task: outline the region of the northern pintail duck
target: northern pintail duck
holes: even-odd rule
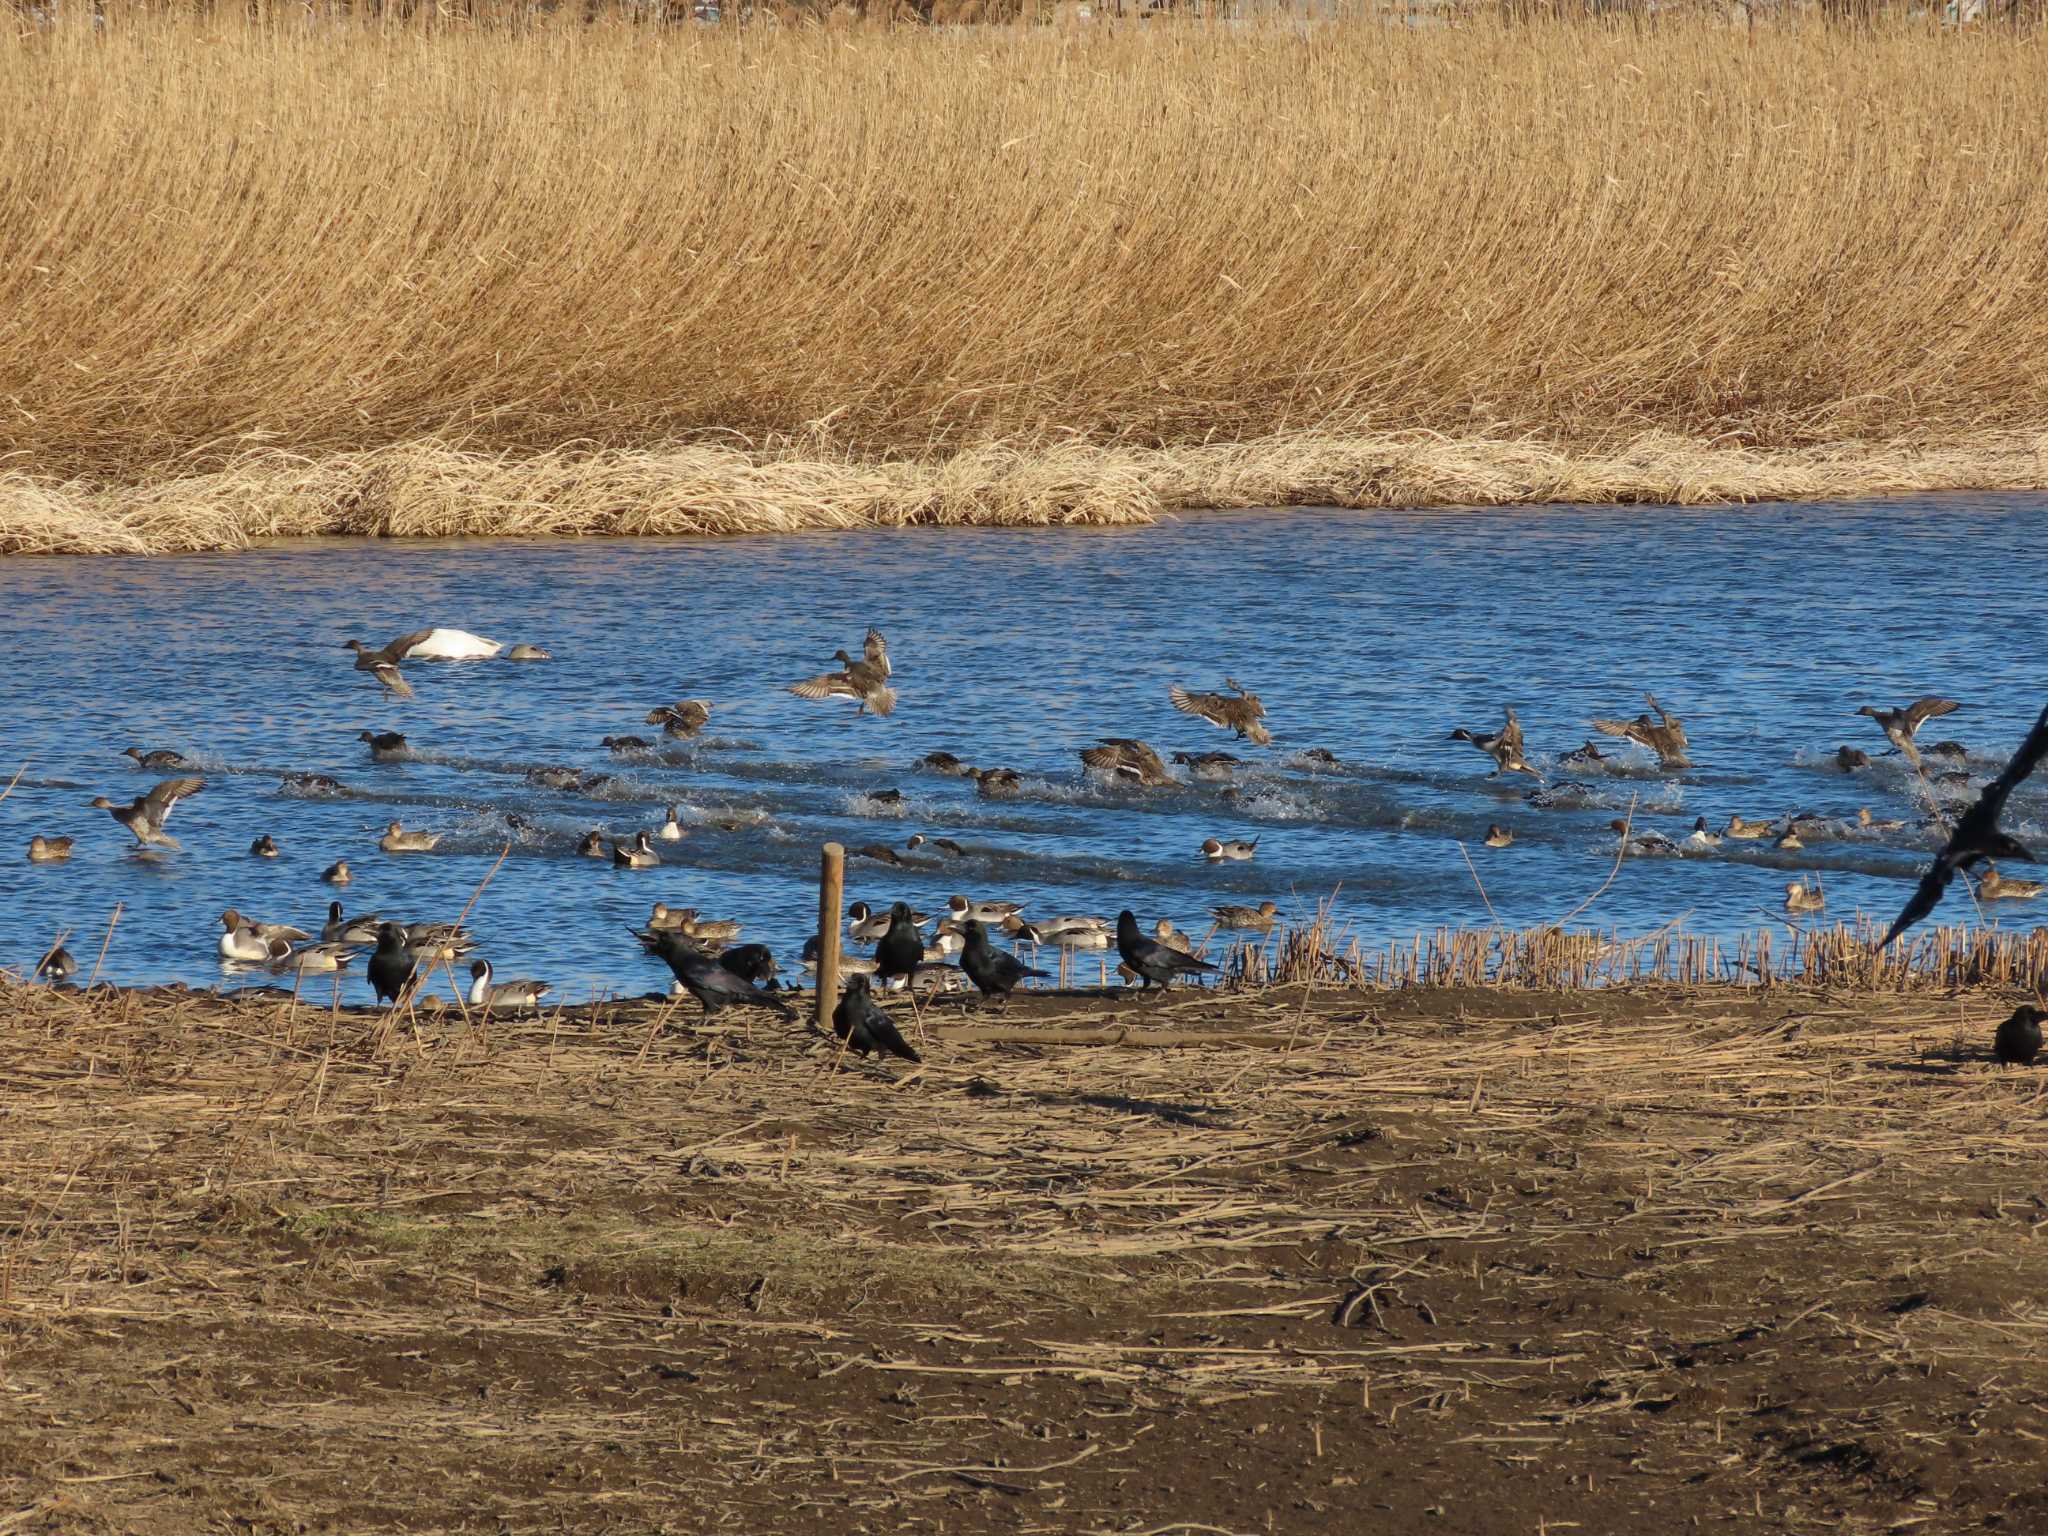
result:
[[[970,776],[974,770],[954,754],[942,750],[928,753],[917,762],[916,767],[926,771],[955,776]]]
[[[493,1011],[532,1011],[538,1009],[542,997],[552,989],[550,984],[544,981],[525,979],[494,983],[492,966],[488,960],[477,960],[471,966],[472,984],[468,996],[468,1003]]]
[[[295,772],[281,775],[280,782],[285,788],[309,795],[334,795],[343,792],[343,785],[331,776],[316,772]]]
[[[846,1042],[845,1048],[864,1058],[873,1052],[885,1057],[893,1056],[914,1063],[922,1061],[919,1053],[906,1042],[889,1014],[874,1001],[868,975],[856,974],[849,977],[833,1014],[834,1035]]]
[[[665,735],[681,739],[694,738],[710,720],[712,705],[704,699],[686,699],[671,705],[658,706],[649,712],[643,723],[662,726]]]
[[[128,806],[116,805],[103,795],[89,801],[89,807],[106,810],[116,821],[129,829],[141,846],[156,845],[180,851],[181,845],[161,829],[177,801],[205,789],[205,780],[198,778],[180,778],[159,783]]]
[[[274,859],[278,857],[280,851],[272,835],[265,833],[253,840],[250,849],[251,856]]]
[[[893,913],[876,913],[865,901],[856,901],[849,905],[847,912],[848,936],[853,942],[864,943],[877,942],[888,933]],[[914,926],[920,928],[932,921],[930,915],[914,913],[906,905],[905,910]]]
[[[1867,753],[1844,744],[1839,747],[1834,761],[1839,770],[1845,773],[1852,773],[1869,766],[1870,759]]]
[[[1610,830],[1616,833],[1624,852],[1638,856],[1654,856],[1677,852],[1678,844],[1664,833],[1653,830],[1636,830],[1626,820],[1616,819],[1609,823]]]
[[[1778,849],[1790,851],[1802,849],[1805,845],[1796,828],[1788,827],[1774,839],[1773,846]]]
[[[1156,985],[1163,991],[1168,990],[1174,975],[1216,970],[1214,965],[1142,934],[1133,912],[1127,909],[1119,913],[1116,930],[1116,941],[1123,969],[1139,978],[1147,990]],[[1239,908],[1230,909],[1218,908],[1218,912],[1229,910],[1248,912],[1253,909]]]
[[[691,915],[683,918],[676,930],[686,937],[705,945],[726,945],[737,939],[744,926],[738,919],[708,919]]]
[[[1810,886],[1800,880],[1786,884],[1785,910],[1792,912],[1806,912],[1823,910],[1826,904],[1823,890],[1817,883]]]
[[[695,918],[698,914],[695,908],[674,909],[661,902],[655,902],[652,906],[650,916],[645,925],[647,931],[680,931],[684,922]]]
[[[68,949],[60,942],[52,947],[39,961],[31,975],[31,980],[42,979],[54,986],[68,983],[77,972],[77,962]]]
[[[1580,766],[1609,760],[1610,754],[1603,752],[1596,743],[1588,739],[1579,747],[1561,754],[1558,761],[1561,765]]]
[[[976,782],[978,796],[989,799],[1012,798],[1021,793],[1021,776],[1018,770],[1005,767],[969,771]]]
[[[1199,753],[1175,752],[1173,761],[1188,768],[1196,780],[1206,782],[1228,781],[1242,760],[1226,752],[1215,751]]]
[[[379,652],[366,647],[361,641],[352,639],[344,645],[356,653],[355,670],[370,673],[384,691],[400,698],[413,698],[413,691],[403,678],[394,660]]]
[[[1922,749],[1923,757],[1962,760],[1968,758],[1968,748],[1962,743],[1952,739],[1944,739]]]
[[[1232,904],[1219,905],[1210,909],[1218,927],[1237,930],[1262,932],[1269,931],[1275,926],[1281,914],[1275,902],[1266,899],[1256,907]]]
[[[680,841],[687,837],[687,830],[679,823],[676,805],[665,807],[665,818],[655,835],[666,841]]]
[[[1143,741],[1131,738],[1103,738],[1099,745],[1079,750],[1079,757],[1085,768],[1148,787],[1171,784],[1173,779],[1156,750]]]
[[[1874,832],[1898,831],[1904,829],[1906,823],[1900,818],[1876,819],[1866,805],[1858,809],[1857,822],[1859,829]]]
[[[2020,1005],[2011,1016],[2000,1024],[1994,1036],[1993,1057],[2002,1065],[2031,1065],[2040,1053],[2043,1043],[2042,1024],[2048,1013],[2034,1005]]]
[[[1168,685],[1170,703],[1178,711],[1204,719],[1222,729],[1231,730],[1240,738],[1262,747],[1271,746],[1271,734],[1264,724],[1265,711],[1259,697],[1247,690],[1233,678],[1225,677],[1225,685],[1232,693],[1191,692],[1176,684]]]
[[[1737,840],[1759,840],[1773,834],[1776,829],[1774,823],[1768,820],[1752,821],[1732,813],[1725,829],[1726,835]]]
[[[1505,721],[1499,730],[1491,733],[1477,732],[1461,727],[1450,733],[1450,740],[1467,742],[1493,759],[1496,764],[1495,775],[1507,772],[1523,772],[1542,781],[1543,775],[1524,761],[1523,733],[1515,711],[1510,707],[1504,707]]]
[[[1006,917],[1023,913],[1023,903],[1004,901],[971,901],[960,894],[948,898],[947,906],[949,915],[959,923],[971,919],[983,922],[1000,924]]]
[[[1202,855],[1211,862],[1234,861],[1245,861],[1254,858],[1259,839],[1255,838],[1248,841],[1238,839],[1222,840],[1212,837],[1204,840],[1201,846]]]
[[[634,868],[645,868],[658,866],[661,862],[658,854],[652,846],[649,834],[641,830],[630,843],[615,842],[612,849],[612,858],[615,866]]]
[[[506,654],[506,659],[513,661],[540,661],[553,659],[552,653],[543,646],[532,643],[522,642],[514,644]]]
[[[1872,718],[1887,738],[1916,770],[1920,766],[1921,758],[1915,739],[1918,730],[1928,719],[1947,715],[1960,707],[1956,701],[1936,696],[1926,696],[1903,708],[1888,709],[1867,705],[1858,708],[1857,714]]]
[[[288,925],[251,922],[232,908],[222,912],[220,920],[224,931],[218,943],[219,953],[224,960],[246,963],[272,963],[290,953],[291,943],[311,937],[305,931]]]
[[[477,948],[475,938],[464,928],[452,923],[440,922],[418,922],[399,925],[407,947],[422,961],[459,960]]]
[[[1986,862],[1978,884],[1978,894],[1981,899],[1990,900],[2008,899],[2017,900],[2032,899],[2041,895],[2043,888],[2042,882],[2005,878],[1993,863]]]
[[[577,844],[577,852],[579,856],[602,859],[606,858],[610,855],[603,835],[600,830],[594,829],[584,834]]]
[[[526,771],[523,776],[524,782],[539,788],[560,791],[571,791],[581,787],[581,776],[576,770],[561,766],[540,766]]]
[[[343,969],[355,959],[359,945],[344,943],[320,942],[299,945],[273,964],[273,969],[281,971],[297,971],[303,973],[335,973]]]
[[[1711,849],[1721,846],[1724,835],[1710,831],[1704,816],[1696,817],[1693,830],[1684,840],[1684,846],[1694,849]]]
[[[177,751],[165,749],[147,750],[129,746],[122,754],[133,759],[138,770],[156,772],[176,772],[196,769],[198,765]]]
[[[651,752],[653,746],[647,739],[632,735],[606,736],[599,743],[615,755],[625,755],[644,754]]]
[[[1323,748],[1315,747],[1302,750],[1295,755],[1297,760],[1316,768],[1334,769],[1343,765],[1335,753]]]
[[[320,876],[323,882],[339,886],[349,884],[352,878],[352,874],[346,859],[334,861]]]
[[[74,840],[67,836],[47,836],[38,834],[31,837],[28,845],[27,856],[28,861],[36,864],[57,863],[70,859]]]
[[[848,857],[866,858],[892,866],[901,866],[904,861],[902,855],[893,849],[881,844],[868,844],[849,850]]]
[[[477,660],[494,658],[503,650],[502,644],[459,629],[440,627],[429,627],[400,636],[383,647],[380,654],[390,661],[421,660]]]
[[[928,838],[922,833],[913,835],[906,841],[906,850],[913,852],[920,848],[928,846],[946,854],[954,856],[963,856],[966,851],[963,845],[952,839],[943,837]]]
[[[442,834],[423,831],[406,831],[399,821],[393,820],[379,841],[380,850],[388,854],[431,851],[441,839]]]
[[[856,954],[842,953],[839,964],[842,976],[854,974],[872,975],[875,968],[873,958]],[[805,941],[800,954],[800,963],[806,971],[815,972],[818,958],[818,941],[816,935],[811,935]]]
[[[1490,848],[1501,849],[1511,846],[1514,840],[1514,834],[1508,829],[1495,824],[1489,825],[1483,845]]]
[[[376,943],[382,920],[377,913],[359,914],[352,918],[345,915],[341,901],[330,902],[328,918],[321,931],[321,937],[324,942],[366,945]]]
[[[368,746],[370,756],[375,761],[393,761],[405,757],[408,752],[407,738],[402,734],[395,732],[373,732],[367,729],[360,732],[357,739]]]
[[[833,659],[842,663],[841,670],[827,673],[790,685],[789,692],[808,699],[850,698],[858,701],[857,715],[869,711],[882,716],[888,716],[896,705],[896,692],[887,684],[892,672],[885,641],[879,632],[871,628],[865,637],[863,658],[857,661],[842,649],[835,652]]]
[[[1655,720],[1646,712],[1629,721],[1595,719],[1591,722],[1595,730],[1605,735],[1627,739],[1653,751],[1662,769],[1684,769],[1690,767],[1687,738],[1681,720],[1659,704],[1654,695],[1646,691],[1644,696],[1650,709],[1656,711]]]

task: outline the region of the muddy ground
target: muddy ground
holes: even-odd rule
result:
[[[0,1533],[437,1531],[806,1532],[2048,1531],[2048,1149],[2041,1073],[1994,1067],[1985,1046],[2013,998],[1650,990],[1537,995],[1487,989],[1019,1002],[1002,1030],[1163,1028],[1196,1044],[1075,1044],[966,1038],[951,1009],[934,1014],[922,1068],[846,1065],[798,1026],[627,1008],[478,1027],[449,1012],[381,1037],[371,1016],[154,994],[91,1001],[0,989]]]

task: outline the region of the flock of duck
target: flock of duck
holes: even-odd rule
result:
[[[873,955],[848,954],[839,1032],[851,1048],[910,1053],[875,999],[876,989],[973,986],[986,1001],[1004,1002],[1021,982],[1049,976],[1020,958],[1022,948],[1116,951],[1122,978],[1149,989],[1216,969],[1196,941],[1163,919],[1144,927],[1128,908],[1113,921],[1085,914],[1030,919],[1020,903],[953,896],[943,913],[921,914],[899,901],[882,913],[855,901],[845,916],[845,934]],[[1861,707],[1928,790],[1929,825],[1946,840],[1885,940],[1886,944],[1933,909],[1957,873],[1982,868],[1974,889],[1979,900],[2035,897],[2043,887],[2001,874],[1996,862],[2034,857],[1998,825],[2006,799],[2048,753],[2048,708],[2003,770],[1951,824],[1938,793],[1963,781],[1960,743],[1918,744],[1921,727],[1960,708],[1956,701],[1931,695],[1899,708]],[[476,940],[460,926],[347,914],[337,899],[319,932],[223,912],[217,946],[223,962],[293,973],[339,972],[367,950],[366,973],[380,1003],[408,1003],[432,967],[471,958]],[[775,958],[764,944],[738,944],[739,924],[658,903],[634,937],[710,1015],[735,1003],[788,1014]],[[532,644],[509,648],[461,630],[429,627],[374,648],[350,639],[355,666],[390,697],[412,697],[401,663],[447,660],[549,661],[548,651]],[[799,698],[852,701],[857,715],[890,716],[898,702],[887,642],[870,628],[858,653],[835,651],[835,668],[787,686]],[[1826,824],[1810,814],[1758,821],[1736,814],[1717,832],[1702,815],[1683,839],[1615,820],[1619,855],[1717,848],[1724,839],[1769,841],[1795,850]],[[125,828],[144,852],[181,850],[165,826],[179,803],[205,789],[205,778],[187,774],[162,780],[127,804],[100,794],[88,802]],[[1220,692],[1169,687],[1171,706],[1261,748],[1273,743],[1259,695],[1229,677]],[[1594,732],[1642,747],[1664,771],[1692,767],[1684,722],[1646,693],[1649,711],[1630,719],[1592,719]],[[1492,777],[1524,773],[1539,783],[1527,798],[1537,807],[1561,803],[1576,781],[1553,784],[1528,761],[1520,718],[1508,707],[1498,728],[1451,732],[1493,761]],[[1152,788],[1178,782],[1158,750],[1136,737],[1105,737],[1077,753],[1085,770],[1126,784]],[[578,851],[630,869],[659,866],[657,843],[687,837],[672,806],[660,826],[608,841],[594,830]],[[471,959],[467,1002],[486,1009],[531,1011],[552,990],[546,981],[497,979],[487,958]],[[985,798],[1016,794],[1022,779],[1016,768],[971,765],[949,752],[933,752],[918,767],[970,779]],[[672,739],[696,737],[712,718],[709,700],[687,699],[651,709],[644,720]],[[1283,914],[1273,901],[1212,908],[1212,930],[1271,931]],[[1174,753],[1174,761],[1199,781],[1227,780],[1243,761],[1227,752]],[[377,842],[387,856],[430,851],[441,838],[393,820]],[[72,856],[72,837],[38,832],[28,843],[31,863],[60,863]],[[374,761],[402,760],[410,749],[401,733],[364,731],[359,736]],[[1210,837],[1199,850],[1211,862],[1252,860],[1259,841]],[[138,770],[175,773],[196,766],[176,752],[126,748]],[[587,789],[608,776],[540,768],[528,776],[541,787]],[[1786,909],[1800,913],[1825,906],[1820,888],[1796,880],[1787,888]],[[59,943],[35,973],[60,984],[76,973],[76,962]],[[1607,756],[1591,738],[1556,759],[1561,766],[1590,765]],[[293,774],[286,782],[307,793],[337,792],[341,786],[323,774]],[[601,743],[620,756],[648,752],[653,742],[626,734]],[[1871,755],[1844,745],[1834,759],[1846,773],[1869,765]],[[851,852],[884,864],[902,863],[895,850],[876,843]],[[352,876],[345,857],[328,865],[321,879],[342,887]],[[958,844],[917,834],[906,847],[961,852]],[[277,857],[276,839],[263,832],[249,846],[252,857]],[[1489,849],[1512,846],[1513,831],[1494,824],[1483,841]],[[1899,828],[1863,808],[1855,824],[1868,831]],[[1303,755],[1335,765],[1334,755],[1317,751]],[[815,938],[803,961],[815,963]]]

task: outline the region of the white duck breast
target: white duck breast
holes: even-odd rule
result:
[[[437,627],[424,630],[402,637],[387,649],[396,660],[470,660],[495,658],[503,648],[501,643],[458,629]]]

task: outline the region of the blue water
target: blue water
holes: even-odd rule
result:
[[[61,930],[88,967],[118,902],[106,977],[237,985],[215,957],[222,908],[316,929],[330,899],[403,919],[452,918],[509,840],[512,852],[470,919],[501,977],[544,976],[569,1002],[666,983],[627,933],[657,899],[733,919],[790,959],[815,920],[817,847],[949,835],[970,854],[850,867],[847,896],[936,907],[952,894],[1022,901],[1033,916],[1136,910],[1202,934],[1212,904],[1272,899],[1296,915],[1333,896],[1339,925],[1368,940],[1490,920],[1461,839],[1502,922],[1556,920],[1601,885],[1614,859],[1613,816],[1682,837],[1696,815],[1905,817],[1901,832],[1823,834],[1795,853],[1753,841],[1680,857],[1631,859],[1578,924],[1637,933],[1677,919],[1688,931],[1730,933],[1780,921],[1786,880],[1818,870],[1833,920],[1895,913],[1934,839],[1910,776],[1857,706],[1946,692],[1965,707],[1922,733],[1967,743],[1971,786],[1996,769],[2048,695],[2048,650],[2028,600],[2044,573],[2040,496],[1958,496],[1867,505],[1211,514],[1121,531],[896,531],[712,541],[319,543],[203,558],[0,561],[13,664],[0,679],[6,774],[28,765],[0,817],[0,965],[27,969]],[[548,646],[552,662],[408,663],[415,700],[387,701],[342,647],[434,623]],[[145,856],[90,797],[132,798],[156,780],[117,754],[125,746],[178,749],[201,762],[208,786],[169,821],[186,852]],[[1102,735],[1140,736],[1164,752],[1227,749],[1247,761],[1237,784],[1125,790],[1084,776],[1075,752]],[[1555,766],[1597,715],[1634,716],[1646,686],[1687,722],[1696,769],[1665,775],[1637,748],[1589,772]],[[901,704],[887,720],[787,693],[873,623],[888,634]],[[1562,808],[1539,809],[1449,729],[1495,726],[1503,702],[1518,707],[1534,762],[1589,786]],[[1169,708],[1166,684],[1218,689],[1229,673],[1262,694],[1277,742],[1264,752]],[[618,870],[574,854],[582,832],[651,829],[671,802],[694,829],[657,870]],[[1000,803],[912,764],[936,748],[1025,772],[1024,796]],[[689,696],[713,701],[713,723],[693,744],[662,740],[646,711]],[[540,764],[619,774],[599,795],[537,791],[520,776]],[[390,819],[447,834],[431,854],[383,856],[375,839]],[[404,731],[418,759],[378,765],[355,738],[362,728]],[[2043,838],[2048,786],[2027,786],[2008,819],[2020,837]],[[1254,861],[1210,866],[1197,851],[1206,836],[1260,838]],[[32,832],[76,836],[69,864],[31,867],[22,853]],[[321,769],[348,786],[335,800],[285,793],[279,773]],[[621,762],[597,742],[627,732],[658,741],[662,759]],[[1845,777],[1831,762],[1841,742],[1870,751],[1872,767]],[[345,855],[357,878],[337,892],[317,875]],[[2010,926],[2035,920],[2025,903],[1984,909]],[[1316,772],[1295,753],[1332,750],[1344,766]],[[1495,821],[1515,832],[1510,849],[1479,845]],[[265,831],[284,849],[274,862],[246,850]],[[1975,916],[1959,887],[1938,916]],[[907,798],[893,809],[863,797],[892,787]]]

